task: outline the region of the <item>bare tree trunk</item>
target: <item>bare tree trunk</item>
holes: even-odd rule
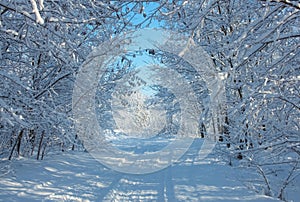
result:
[[[20,154],[21,142],[23,134],[23,129],[19,134],[17,144],[17,153],[19,157]]]
[[[42,160],[43,160],[45,152],[47,145],[46,143],[43,148],[41,159]]]
[[[43,138],[45,133],[45,131],[43,131],[41,137],[39,144],[37,156],[37,160],[39,160],[40,155],[42,147]]]
[[[30,141],[29,139],[31,146],[31,154],[30,154],[32,157],[35,147],[35,130],[34,129],[30,129],[29,131],[29,135]]]
[[[77,135],[76,133],[74,142],[72,146],[72,152],[75,148],[75,142],[77,139]]]
[[[23,134],[24,129],[22,129],[19,133],[19,134],[13,146],[9,156],[8,160],[11,160],[12,157],[15,149],[17,145],[17,151],[19,156],[20,152],[21,141]]]

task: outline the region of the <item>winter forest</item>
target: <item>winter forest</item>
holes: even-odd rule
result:
[[[98,0],[0,0],[0,201],[278,201],[299,201],[300,184],[300,2],[296,0],[124,0],[117,1]],[[159,150],[180,131],[180,122],[186,122],[188,127],[198,131],[194,143],[181,159],[161,171],[146,175],[131,175],[123,174],[100,164],[88,155],[84,140],[78,135],[74,113],[74,92],[77,86],[76,81],[88,59],[93,59],[90,53],[97,50],[106,57],[112,56],[107,50],[113,46],[114,38],[140,29],[165,29],[182,36],[195,47],[200,47],[209,59],[211,66],[200,75],[193,68],[189,62],[181,59],[181,55],[158,49],[146,49],[120,55],[107,65],[95,89],[96,118],[105,133],[114,132],[112,143],[127,152],[144,153]],[[219,87],[224,89],[223,100],[215,105],[206,105],[214,97],[209,80],[203,77],[210,71],[214,72],[222,82]],[[197,160],[197,152],[206,138],[215,143],[213,150],[206,158]],[[145,85],[148,81],[143,78],[151,71],[157,80],[167,86],[151,85],[137,93],[133,88]],[[164,72],[169,68],[189,81],[184,85],[179,78],[169,81],[172,75]],[[134,134],[135,141],[147,126],[147,131],[140,142],[129,142],[125,133]],[[139,65],[150,61],[164,68],[134,69]],[[120,108],[126,109],[134,105],[138,113],[115,111]],[[90,122],[84,133],[93,132],[94,122]],[[112,131],[122,125],[124,134]],[[87,85],[92,81],[85,79],[81,85]],[[160,134],[151,139],[150,133]],[[198,117],[196,104],[201,109]],[[150,106],[148,110],[143,109],[144,105]],[[197,57],[198,51],[191,51]],[[152,40],[160,40],[153,35]],[[203,184],[206,179],[211,184]],[[175,46],[169,50],[177,50]],[[213,124],[213,132],[209,129]]]

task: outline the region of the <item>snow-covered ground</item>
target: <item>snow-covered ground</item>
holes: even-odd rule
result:
[[[103,166],[97,161],[87,152],[72,152],[48,155],[43,161],[37,161],[33,159],[20,158],[10,162],[6,161],[1,162],[2,171],[0,181],[0,201],[67,201],[172,201],[229,201],[276,201],[278,200],[262,195],[258,194],[248,189],[241,180],[241,176],[245,174],[242,170],[234,168],[222,162],[216,158],[216,154],[212,154],[205,159],[200,161],[192,148],[182,158],[179,162],[161,171],[144,175],[135,175],[119,173]],[[5,174],[5,170],[10,172]]]

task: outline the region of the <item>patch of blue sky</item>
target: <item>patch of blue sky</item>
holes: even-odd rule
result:
[[[163,21],[160,21],[156,18],[159,14],[159,9],[161,5],[159,2],[143,2],[139,3],[139,4],[135,2],[136,3],[130,3],[125,7],[123,7],[123,11],[129,10],[133,10],[127,16],[133,28],[160,28],[164,26],[164,25]]]
[[[128,53],[125,57],[132,62],[131,66],[129,69],[138,71],[137,76],[144,80],[147,84],[140,88],[140,92],[148,96],[152,96],[157,93],[151,86],[156,85],[153,81],[153,69],[150,67],[156,66],[160,66],[162,69],[167,67],[163,64],[158,62],[158,60],[154,58],[154,56],[148,53],[147,54],[147,50],[152,49],[156,51],[158,47],[156,45],[164,43],[164,32],[162,31],[160,32],[156,30],[163,30],[164,22],[160,21],[156,18],[159,14],[159,9],[162,5],[158,2],[134,2],[126,4],[122,9],[122,13],[130,12],[126,15],[126,19],[129,23],[127,28],[123,30],[124,33],[119,33],[120,35],[124,34],[128,31],[134,31],[134,34],[132,38],[132,44],[129,45],[128,49]],[[112,68],[118,68],[117,63],[121,61],[122,56],[116,58],[117,60],[109,66],[115,66]]]
[[[138,76],[144,80],[145,80],[147,84],[142,90],[143,93],[148,95],[154,93],[151,86],[154,85],[153,80],[153,68],[151,67],[158,66],[161,68],[166,68],[166,66],[158,61],[159,60],[153,56],[158,52],[158,44],[165,44],[165,32],[163,31],[154,30],[154,28],[149,28],[145,29],[141,29],[136,31],[135,32],[132,39],[132,42],[127,49],[133,52],[136,51],[142,54],[138,54],[133,58],[131,58],[137,70],[139,71]],[[150,50],[153,50],[152,54],[150,54]]]

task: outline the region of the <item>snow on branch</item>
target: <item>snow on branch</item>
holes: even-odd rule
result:
[[[42,25],[44,24],[44,20],[41,16],[37,6],[37,4],[35,0],[30,0],[30,1],[32,5],[33,11],[35,13],[36,17],[36,22]],[[41,10],[43,7],[43,0],[39,0],[40,8]]]
[[[275,2],[279,2],[295,8],[300,10],[300,3],[296,1],[290,0],[263,0],[261,1]]]
[[[44,8],[44,3],[43,5],[44,1],[45,0],[39,0],[39,4],[40,10],[43,10]]]

